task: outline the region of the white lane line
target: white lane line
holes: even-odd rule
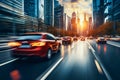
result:
[[[89,45],[89,48],[93,51],[91,52],[95,53],[94,47],[93,49],[92,47],[88,41],[85,42]]]
[[[51,68],[46,71],[44,72],[46,73],[44,73],[39,77],[35,80],[45,80],[50,74],[58,65],[63,59],[63,57],[62,57],[51,67],[49,67]]]
[[[94,60],[94,61],[99,73],[102,74],[103,72],[97,60]]]
[[[16,58],[11,60],[0,64],[0,67],[10,63],[15,61],[19,59],[20,58]]]
[[[112,80],[111,76],[110,75],[103,65],[101,61],[100,60],[99,56],[97,56],[94,49],[90,44],[88,41],[86,41],[90,48],[91,48],[92,52],[95,57],[97,61],[100,65],[108,80]]]
[[[117,47],[119,47],[120,49],[120,44],[118,42],[118,44],[115,42],[107,42],[107,44]]]

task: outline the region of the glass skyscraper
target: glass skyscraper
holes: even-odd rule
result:
[[[23,26],[24,22],[24,17],[23,19],[24,13],[24,6],[23,8],[24,5],[23,0],[0,0],[0,34],[14,34],[12,33],[17,34],[15,33],[20,31],[20,29],[17,29]]]
[[[54,0],[44,0],[44,12],[45,16],[44,14],[44,20],[46,25],[54,26]]]

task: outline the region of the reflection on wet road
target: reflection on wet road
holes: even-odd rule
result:
[[[68,47],[67,53],[63,54],[66,55],[67,55],[64,59],[54,71],[48,76],[47,80],[107,80],[99,64],[92,54],[89,48],[88,49],[88,45],[83,41],[78,41],[80,42],[76,42],[70,46],[66,46]],[[70,48],[71,47],[73,48]]]
[[[41,75],[48,70],[49,72],[49,67],[50,69],[52,65],[53,67],[58,60],[59,62],[59,59],[63,58],[59,64],[55,68],[46,78],[46,80],[107,80],[105,73],[100,63],[93,54],[93,53],[86,41],[78,41],[72,43],[74,44],[61,46],[61,52],[57,54],[54,54],[51,60],[38,59],[30,58],[21,60],[17,60],[3,66],[0,66],[0,73],[3,73],[1,74],[0,75],[0,79],[3,80],[11,80],[15,79],[26,80],[34,80],[38,79]],[[114,80],[120,79],[119,75],[120,71],[119,66],[120,68],[120,53],[119,55],[120,50],[119,48],[106,44],[96,44],[93,39],[92,41],[89,41],[92,46],[95,50],[95,54],[100,58],[100,60],[112,78]],[[10,51],[5,52],[10,55],[10,53]],[[9,56],[6,60],[9,60]],[[2,63],[4,61],[3,59]]]
[[[119,70],[120,66],[120,48],[118,47],[107,44],[95,44],[97,43],[93,40],[94,41],[89,41],[92,46],[93,46],[96,51],[96,53],[100,58],[101,61],[110,75],[111,76],[113,80],[119,80],[120,78],[119,74],[120,72],[120,68]],[[109,40],[108,42],[112,44],[111,40],[110,42]]]

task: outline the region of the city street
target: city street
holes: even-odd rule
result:
[[[15,59],[11,57],[11,51],[9,50],[0,51],[0,70],[2,74],[0,74],[0,79],[3,80],[12,80],[11,77],[15,77],[10,75],[16,71],[19,72],[15,75],[22,77],[21,78],[20,80],[89,80],[116,80],[120,79],[119,75],[120,71],[119,66],[120,68],[120,61],[119,63],[120,58],[119,54],[120,50],[119,48],[108,44],[96,44],[94,40],[87,40],[85,41],[80,41],[74,42],[70,45],[68,45],[62,46],[61,51],[61,53],[55,54],[53,56],[51,60],[47,60],[38,58],[23,58],[22,60],[18,59]]]
[[[120,22],[120,0],[0,0],[0,80],[120,80]]]

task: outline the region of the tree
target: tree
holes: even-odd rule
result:
[[[99,35],[98,36],[111,35],[113,34],[113,29],[114,31],[113,26],[113,22],[107,22],[101,25],[96,29],[94,29],[89,32],[89,37],[91,35],[95,36]]]

